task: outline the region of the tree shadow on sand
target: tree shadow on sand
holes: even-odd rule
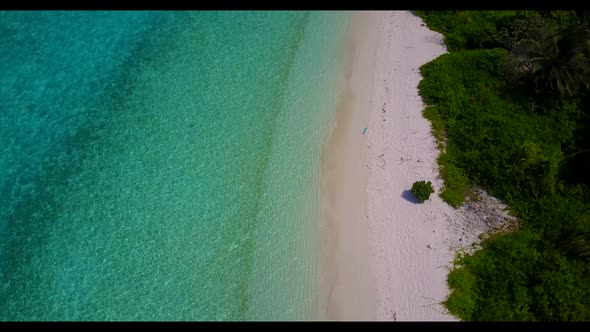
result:
[[[422,203],[418,201],[416,197],[412,194],[411,190],[405,190],[402,194],[401,196],[408,201],[415,204],[419,204]]]

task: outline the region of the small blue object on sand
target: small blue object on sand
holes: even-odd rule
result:
[[[368,128],[364,128],[363,135],[365,134]]]

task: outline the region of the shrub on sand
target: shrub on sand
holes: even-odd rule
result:
[[[411,191],[418,201],[422,203],[423,202],[429,199],[430,195],[435,192],[430,181],[426,182],[427,181],[418,181],[413,184]]]

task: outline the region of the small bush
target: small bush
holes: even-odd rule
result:
[[[430,195],[435,192],[430,181],[426,182],[427,181],[418,181],[413,184],[411,191],[418,201],[423,202],[429,199]]]
[[[475,275],[472,274],[467,267],[463,267],[454,269],[448,276],[448,285],[453,291],[443,303],[449,310],[452,314],[464,321],[468,321],[473,319],[473,314],[476,312],[479,298],[477,294],[477,281]]]

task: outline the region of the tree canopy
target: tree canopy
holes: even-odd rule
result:
[[[418,13],[431,29],[442,32],[450,52],[421,67],[423,78],[419,85],[420,93],[428,107],[423,114],[432,121],[434,133],[443,148],[438,161],[444,185],[439,195],[454,207],[460,206],[473,186],[479,186],[508,203],[512,212],[519,220],[519,229],[506,234],[496,235],[484,241],[482,249],[457,261],[457,266],[449,276],[448,282],[452,292],[444,304],[452,313],[465,320],[579,321],[590,320],[590,177],[590,115],[590,44],[589,13],[585,11],[434,11]]]

